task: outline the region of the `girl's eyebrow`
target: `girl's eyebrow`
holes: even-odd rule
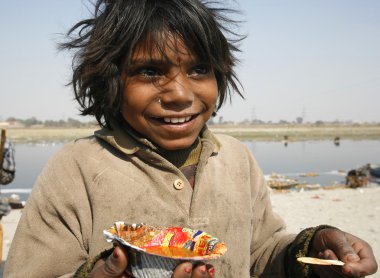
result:
[[[185,64],[190,65],[202,63],[203,64],[209,64],[206,62],[200,61],[195,58],[188,60],[181,61],[179,58],[179,60],[175,62],[171,60],[164,57],[135,57],[137,58],[132,58],[129,65],[132,66],[146,65],[153,66],[167,66]]]

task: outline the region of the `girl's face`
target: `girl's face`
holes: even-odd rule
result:
[[[198,136],[202,128],[211,116],[215,108],[218,95],[217,82],[213,71],[208,64],[201,61],[189,51],[183,43],[168,36],[169,43],[164,50],[164,55],[158,50],[152,50],[148,47],[138,47],[132,56],[131,66],[122,66],[122,78],[124,82],[123,97],[121,112],[126,121],[136,130],[154,143],[163,148],[169,150],[183,149],[191,146]]]

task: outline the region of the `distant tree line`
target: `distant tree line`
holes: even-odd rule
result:
[[[280,120],[276,122],[268,121],[264,121],[257,119],[251,120],[245,119],[241,121],[237,122],[229,121],[225,121],[222,116],[216,118],[212,118],[206,123],[210,126],[215,125],[243,125],[247,126],[252,125],[310,125],[314,126],[335,125],[374,125],[379,126],[380,122],[368,122],[346,121],[341,121],[337,120],[333,121],[325,121],[319,120],[312,122],[306,122],[300,117],[298,117],[293,121]],[[45,127],[71,127],[75,128],[86,127],[93,127],[98,125],[96,121],[91,121],[83,122],[73,118],[69,118],[66,120],[47,120],[43,121],[36,118],[37,117],[31,117],[26,119],[22,119],[11,117],[4,121],[12,125],[17,125],[27,127],[34,127],[38,126]]]
[[[25,127],[39,126],[50,127],[82,127],[90,127],[96,125],[96,122],[93,121],[89,122],[82,122],[78,120],[72,118],[68,118],[67,120],[60,119],[62,120],[44,120],[46,121],[39,120],[35,117],[28,118],[26,119],[22,119],[11,117],[7,119],[6,118],[6,122],[11,123],[16,123]]]

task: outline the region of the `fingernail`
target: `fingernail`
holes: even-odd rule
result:
[[[342,272],[347,275],[351,275],[352,273],[351,269],[342,268]]]
[[[214,277],[215,273],[215,269],[216,268],[212,267],[208,270],[209,275],[212,277]]]
[[[186,273],[191,274],[192,270],[192,267],[190,266],[186,267],[185,266],[184,270]]]
[[[204,265],[199,267],[201,274],[206,274],[207,272],[206,266]]]
[[[114,253],[112,253],[114,258],[117,259],[119,258],[119,254],[116,248],[115,248],[113,252]]]

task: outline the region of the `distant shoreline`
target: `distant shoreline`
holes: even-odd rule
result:
[[[335,140],[333,139],[342,140],[380,140],[380,125],[323,125],[319,126],[313,125],[279,125],[237,126],[222,126],[211,126],[210,128],[216,133],[221,133],[228,134],[241,140],[274,141],[287,141],[291,142],[294,141],[317,140]]]
[[[380,125],[324,125],[320,126],[308,125],[212,125],[208,127],[215,133],[230,135],[242,141],[286,141],[293,142],[297,141],[314,140],[380,140]],[[14,142],[28,143],[29,142],[61,142],[70,141],[75,139],[92,135],[99,127],[95,126],[94,127],[78,128],[63,128],[41,127],[17,128],[7,127],[7,136]]]

